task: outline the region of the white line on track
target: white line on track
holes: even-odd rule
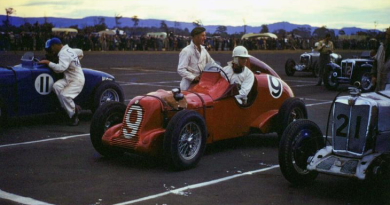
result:
[[[293,85],[289,87],[299,87],[312,86],[316,85],[317,84],[303,84],[299,85]]]
[[[177,74],[177,72],[172,71],[156,70],[147,69],[133,68],[111,68],[109,69],[118,70],[128,70],[133,71],[148,72],[152,72],[167,73],[173,73]]]
[[[53,205],[45,202],[39,201],[38,201],[34,199],[17,195],[5,192],[1,190],[0,191],[0,198],[8,200],[19,203],[23,204],[34,205]]]
[[[63,140],[79,137],[89,136],[91,134],[87,133],[89,134],[83,134],[67,136],[55,138],[46,139],[42,140],[33,141],[18,143],[2,145],[0,145],[0,148],[15,146],[30,144],[32,144],[44,142],[59,140]]]
[[[141,198],[125,202],[114,204],[115,205],[125,205],[145,201],[152,199],[157,198],[171,194],[180,194],[184,191],[203,187],[208,186],[222,182],[230,180],[236,178],[248,175],[252,175],[257,173],[264,172],[269,170],[274,169],[279,167],[279,165],[275,165],[270,167],[247,172],[230,176],[210,181],[191,185],[177,189],[171,190],[161,193]]]
[[[283,80],[283,81],[287,82],[291,82],[306,83],[317,83],[315,81],[311,81],[297,80]]]
[[[314,106],[318,105],[329,104],[333,102],[331,101],[328,101],[324,102],[310,104],[306,104],[306,107]]]
[[[303,97],[305,98],[299,98],[302,100],[316,101],[324,102],[328,102],[330,100],[316,99],[311,98],[307,98]]]
[[[178,83],[182,81],[177,80],[173,80],[171,81],[167,81],[151,82],[133,82],[119,81],[115,81],[118,83],[122,85],[123,84],[133,83],[138,84],[161,84],[174,83]]]
[[[161,84],[147,83],[127,83],[125,84],[119,84],[122,86],[137,85],[144,86],[148,86],[163,87],[168,87],[177,88],[178,86],[160,85]]]
[[[139,73],[135,72],[133,73],[126,73],[116,74],[119,76],[129,76],[144,75],[159,74],[161,73],[145,73],[147,72],[143,73]]]

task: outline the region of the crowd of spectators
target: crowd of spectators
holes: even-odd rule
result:
[[[170,34],[166,37],[162,36],[158,37],[143,35],[113,35],[94,33],[87,34],[77,33],[45,33],[23,32],[15,34],[11,32],[9,33],[0,33],[0,51],[36,51],[43,50],[45,41],[52,37],[58,37],[62,40],[64,44],[69,44],[70,47],[79,48],[85,51],[179,51],[190,43],[190,36],[181,36]],[[228,37],[212,36],[206,38],[205,45],[209,51],[232,51],[235,46],[239,45],[243,45],[249,50],[264,50],[305,49],[303,50],[311,49],[319,39],[310,38],[308,39],[297,38],[261,39],[248,39],[242,40],[236,37]],[[333,41],[336,49],[358,49],[362,50],[372,48],[378,42],[371,40],[341,40],[336,37]]]

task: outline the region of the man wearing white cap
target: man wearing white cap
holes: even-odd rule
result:
[[[237,46],[233,51],[233,61],[229,62],[227,66],[222,69],[226,74],[231,84],[236,84],[239,90],[239,94],[235,96],[235,97],[240,104],[245,105],[247,102],[247,97],[253,85],[254,81],[254,74],[250,69],[245,66],[250,55],[248,53],[247,49],[243,46]],[[221,74],[226,80],[226,76],[222,73]]]
[[[77,97],[82,90],[85,82],[85,78],[79,60],[83,55],[81,49],[72,49],[67,45],[63,45],[59,38],[53,38],[46,43],[46,47],[50,47],[51,51],[55,54],[58,54],[59,59],[59,63],[54,63],[47,60],[42,60],[38,63],[47,64],[54,72],[59,73],[64,73],[64,78],[59,80],[54,83],[53,88],[62,106],[66,111],[70,119],[69,126],[77,126],[79,122],[78,115],[78,110],[73,100],[73,99]]]

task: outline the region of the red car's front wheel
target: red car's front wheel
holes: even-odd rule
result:
[[[187,110],[182,110],[175,115],[170,121],[167,127],[164,139],[164,151],[165,157],[169,164],[175,168],[181,170],[190,168],[196,166],[204,152],[206,143],[207,133],[205,122],[202,116],[195,111]]]

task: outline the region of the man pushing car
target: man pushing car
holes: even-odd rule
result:
[[[248,53],[247,49],[243,46],[237,46],[233,51],[233,61],[227,63],[229,64],[225,67],[223,69],[227,76],[221,73],[221,74],[226,80],[226,77],[229,78],[231,84],[235,84],[238,86],[239,94],[235,96],[235,97],[240,104],[245,105],[247,102],[247,97],[253,85],[254,81],[254,74],[250,69],[245,66],[250,55]]]
[[[59,62],[57,63],[50,62],[49,60],[42,60],[38,62],[41,64],[45,64],[49,66],[55,73],[64,73],[64,78],[59,80],[53,84],[53,89],[57,95],[62,107],[65,109],[70,119],[69,126],[77,126],[79,122],[78,115],[79,109],[77,109],[73,99],[77,97],[84,87],[85,79],[80,63],[79,59],[83,56],[82,50],[78,49],[72,49],[67,45],[63,45],[59,38],[53,38],[46,42],[46,48],[51,50],[54,54],[58,54]]]
[[[179,56],[178,73],[182,78],[180,85],[180,90],[186,90],[190,87],[191,83],[196,83],[200,80],[200,76],[206,64],[214,62],[214,61],[209,54],[203,45],[206,38],[205,28],[201,27],[195,27],[191,32],[192,39],[190,45],[187,46],[181,51]]]

